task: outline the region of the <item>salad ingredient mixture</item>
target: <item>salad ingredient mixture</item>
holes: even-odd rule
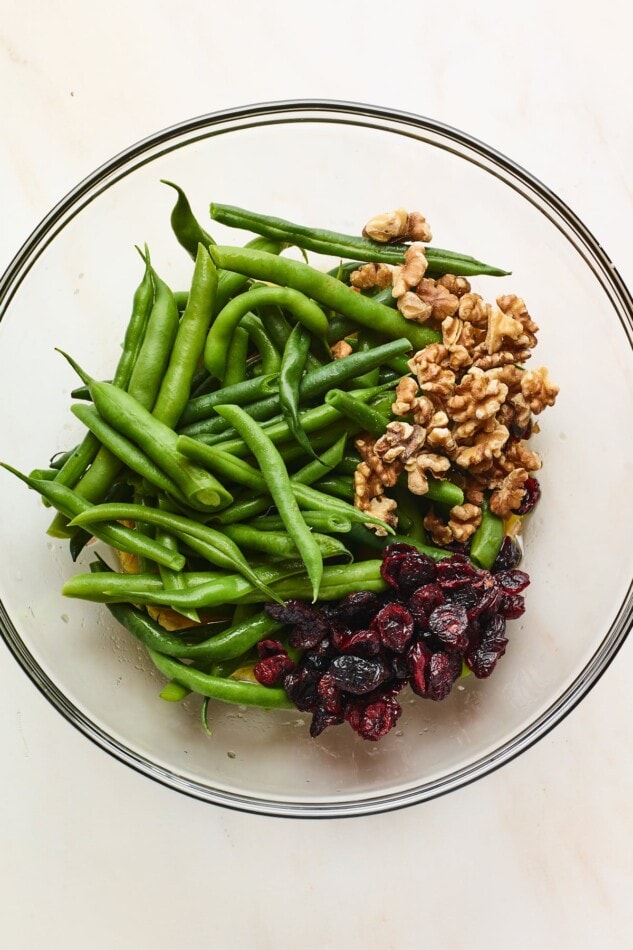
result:
[[[81,380],[71,410],[88,430],[80,445],[27,476],[4,464],[57,511],[48,533],[68,539],[73,560],[93,537],[109,545],[120,560],[115,570],[100,557],[64,585],[64,595],[105,603],[117,620],[144,645],[154,665],[168,679],[161,698],[177,703],[192,691],[204,697],[203,721],[211,699],[265,708],[292,707],[311,713],[310,735],[346,721],[361,738],[376,741],[392,729],[402,713],[397,694],[407,686],[420,697],[442,701],[462,674],[488,678],[507,648],[506,622],[522,616],[528,575],[519,569],[521,523],[540,498],[540,457],[527,444],[542,410],[554,404],[558,390],[545,368],[525,369],[539,331],[521,298],[503,293],[492,305],[471,289],[470,276],[504,277],[507,272],[457,252],[429,247],[431,229],[422,214],[401,209],[371,218],[360,237],[312,228],[227,205],[211,204],[212,220],[257,234],[245,247],[218,244],[199,224],[181,187],[166,181],[178,194],[170,221],[176,237],[195,262],[190,290],[173,292],[156,271],[147,249],[121,353],[111,381],[96,380],[60,350]],[[330,273],[281,254],[288,245],[341,260]]]

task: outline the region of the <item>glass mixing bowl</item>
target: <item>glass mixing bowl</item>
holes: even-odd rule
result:
[[[235,204],[309,224],[354,233],[375,212],[401,206],[422,210],[432,224],[435,242],[512,270],[508,278],[474,278],[474,288],[487,299],[513,291],[524,298],[541,331],[534,365],[547,365],[561,390],[557,405],[544,414],[535,446],[543,456],[542,499],[526,526],[524,568],[532,575],[524,618],[509,623],[509,649],[490,680],[464,679],[441,704],[403,695],[404,712],[396,728],[378,743],[364,742],[345,726],[311,740],[306,715],[283,711],[266,712],[215,704],[211,710],[212,738],[201,729],[198,698],[174,706],[157,698],[163,679],[151,668],[142,648],[98,605],[62,599],[61,583],[76,571],[65,545],[45,535],[51,512],[9,474],[1,473],[0,623],[6,644],[35,684],[69,721],[105,750],[153,779],[203,800],[255,812],[286,816],[334,816],[367,814],[421,802],[484,776],[529,747],[574,708],[613,658],[630,628],[633,549],[630,544],[632,443],[621,435],[632,414],[631,298],[605,252],[574,214],[548,189],[511,161],[467,135],[428,119],[373,107],[340,103],[290,102],[247,107],[194,119],[141,141],[94,172],[49,213],[10,265],[0,284],[0,441],[3,459],[27,472],[77,441],[81,426],[68,411],[72,374],[53,348],[63,347],[98,377],[107,378],[118,349],[141,266],[133,245],[148,242],[158,272],[176,288],[187,287],[191,264],[171,233],[168,219],[175,195],[159,179],[180,182],[204,222],[210,200]],[[227,232],[208,224],[221,242]]]

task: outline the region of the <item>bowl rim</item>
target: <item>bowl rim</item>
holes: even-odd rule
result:
[[[409,129],[435,135],[473,152],[487,171],[520,183],[522,196],[537,206],[564,233],[594,273],[611,302],[633,349],[633,299],[615,266],[593,234],[559,196],[520,165],[473,136],[435,119],[386,107],[337,100],[305,99],[256,103],[199,115],[155,132],[119,152],[80,181],[44,217],[17,252],[0,279],[0,322],[14,295],[38,258],[59,232],[91,200],[140,165],[179,147],[176,140],[202,132],[233,122],[250,122],[257,126],[296,121],[335,121],[372,127],[374,122],[392,122]],[[560,723],[593,688],[620,650],[633,624],[633,580],[606,635],[575,680],[534,720],[504,744],[454,772],[412,788],[349,800],[273,800],[210,787],[189,779],[133,751],[107,733],[70,702],[31,655],[0,600],[0,632],[10,652],[40,692],[66,720],[107,753],[143,775],[191,797],[235,810],[277,817],[308,818],[360,817],[408,807],[453,792],[499,769],[532,746]]]

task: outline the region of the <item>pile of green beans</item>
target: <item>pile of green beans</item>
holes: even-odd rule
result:
[[[210,205],[213,220],[258,235],[244,247],[217,243],[196,218],[183,188],[165,181],[177,194],[170,220],[175,237],[194,263],[190,288],[174,291],[159,274],[146,246],[141,253],[144,270],[133,301],[118,363],[105,381],[91,377],[73,357],[59,350],[80,378],[71,411],[86,429],[82,442],[29,475],[1,463],[57,512],[48,533],[69,540],[74,560],[92,536],[133,561],[124,571],[112,569],[100,558],[65,583],[63,594],[104,604],[140,643],[169,683],[160,695],[174,702],[194,691],[206,698],[266,708],[290,705],[283,690],[261,687],[251,676],[258,641],[285,633],[264,611],[265,603],[293,598],[318,601],[337,600],[355,591],[384,591],[378,554],[391,540],[403,541],[439,560],[451,553],[430,544],[421,522],[428,502],[449,507],[463,503],[463,491],[449,481],[430,480],[428,497],[415,498],[401,479],[393,493],[401,513],[399,532],[355,505],[353,475],[359,460],[352,443],[360,433],[379,438],[391,420],[395,389],[414,351],[442,338],[438,326],[408,322],[390,305],[389,294],[370,296],[354,292],[346,281],[358,261],[401,263],[406,247],[311,228],[226,205]],[[429,274],[500,274],[507,273],[459,253],[428,248]],[[503,538],[503,524],[485,508],[482,524],[473,541],[472,557],[481,567],[492,563]],[[329,273],[281,254],[289,246],[342,258],[340,267]],[[334,360],[329,346],[345,336],[353,346],[351,355]],[[152,606],[171,616],[171,631],[150,616]]]

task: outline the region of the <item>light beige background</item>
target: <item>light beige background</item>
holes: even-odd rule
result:
[[[629,642],[583,704],[549,736],[515,762],[468,789],[413,809],[368,819],[332,822],[291,822],[230,813],[184,798],[143,778],[111,759],[71,728],[36,691],[4,648],[0,648],[0,915],[3,945],[19,948],[171,948],[196,942],[229,948],[408,950],[412,948],[618,948],[630,946],[633,818],[631,647]],[[468,131],[520,163],[556,190],[594,232],[632,286],[633,150],[631,15],[625,0],[601,2],[422,2],[238,2],[111,1],[107,4],[1,0],[0,5],[0,199],[0,268],[4,268],[40,218],[85,174],[133,141],[186,117],[250,102],[307,97],[364,101],[424,114]]]

